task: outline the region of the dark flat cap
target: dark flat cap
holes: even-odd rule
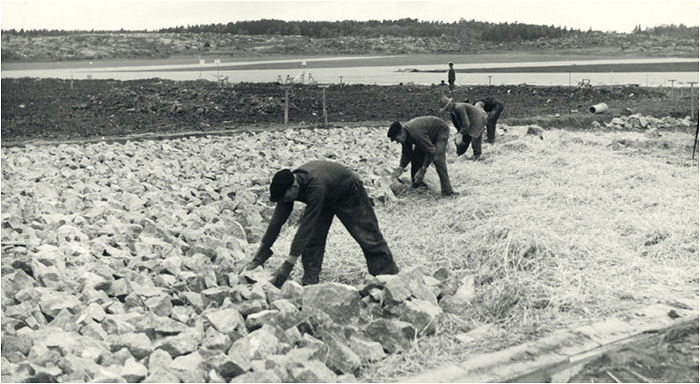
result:
[[[270,186],[270,201],[276,202],[282,199],[288,188],[292,186],[294,182],[294,175],[291,170],[287,169],[282,169],[275,174],[272,179]]]

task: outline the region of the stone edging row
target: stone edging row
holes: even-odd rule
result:
[[[697,303],[674,303],[674,305],[664,304],[656,304],[627,313],[620,317],[608,319],[586,326],[582,326],[560,331],[542,339],[491,353],[477,354],[464,361],[430,370],[417,375],[397,380],[399,382],[566,382],[572,373],[568,372],[581,367],[604,353],[622,348],[626,344],[683,324],[698,323],[698,314]]]

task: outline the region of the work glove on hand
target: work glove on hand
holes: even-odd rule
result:
[[[404,168],[398,167],[394,169],[391,174],[391,178],[394,179],[398,178],[404,171]]]
[[[423,167],[419,169],[419,170],[414,177],[414,185],[418,185],[422,184],[427,170],[427,168]]]
[[[276,288],[281,288],[284,283],[288,278],[295,265],[296,258],[290,257],[282,263],[282,264],[276,271],[273,277],[270,281]],[[294,262],[290,261],[292,258]]]
[[[251,270],[263,265],[273,254],[273,251],[269,248],[260,248],[256,253],[255,257],[249,262],[245,265],[245,270]]]

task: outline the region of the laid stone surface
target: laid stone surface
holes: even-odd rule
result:
[[[335,321],[341,323],[348,323],[356,320],[360,312],[360,295],[357,288],[347,285],[336,283],[323,283],[305,287],[302,299],[302,309],[319,310],[325,312]]]
[[[149,338],[144,333],[124,333],[126,334],[108,336],[105,342],[109,345],[111,350],[114,351],[118,350],[122,348],[127,348],[132,355],[138,360],[150,355],[153,350],[153,346]]]
[[[277,338],[268,328],[261,328],[250,333],[242,338],[235,341],[229,350],[244,351],[245,356],[251,360],[260,359],[269,354],[277,353],[280,341]]]
[[[39,306],[44,314],[52,318],[58,315],[58,314],[62,309],[66,309],[73,313],[77,313],[82,306],[82,304],[76,296],[62,292],[53,291],[47,293],[42,296],[39,302]]]
[[[180,382],[180,378],[174,371],[169,368],[163,368],[158,368],[154,370],[149,370],[149,375],[141,382],[150,383],[176,383]]]
[[[233,383],[262,383],[281,382],[281,379],[276,375],[274,371],[270,370],[266,370],[264,371],[259,371],[249,372],[238,376],[234,378],[229,382]]]
[[[228,353],[217,358],[212,358],[211,363],[218,374],[227,379],[230,379],[240,375],[250,370],[252,366],[251,360],[245,352],[235,349],[230,349]]]
[[[150,373],[160,368],[165,368],[169,367],[173,359],[172,358],[169,353],[164,350],[160,349],[155,349],[149,356],[147,361],[148,363],[148,369]]]
[[[437,320],[442,313],[442,309],[437,305],[431,302],[419,299],[412,299],[391,307],[387,311],[395,316],[400,320],[405,321],[413,325],[418,332],[418,336],[431,335],[435,333]]]
[[[298,307],[301,306],[303,294],[304,294],[304,287],[298,283],[292,280],[287,280],[281,288],[281,297],[288,300],[294,304]]]
[[[157,343],[155,347],[157,349],[161,349],[169,353],[172,358],[196,351],[199,345],[201,338],[193,332],[183,332],[177,335],[166,337]]]
[[[126,381],[131,383],[135,383],[139,382],[145,378],[148,373],[148,369],[142,364],[131,358],[126,361],[124,365],[120,370],[121,376]]]
[[[225,352],[231,347],[232,341],[229,336],[218,331],[213,327],[211,327],[206,330],[205,336],[201,343],[200,350],[201,352],[203,350],[209,352]]]
[[[348,373],[355,374],[359,369],[362,362],[360,357],[350,348],[348,339],[342,334],[336,334],[338,333],[323,337],[323,341],[328,347],[328,355],[325,364],[335,371],[342,373]]]
[[[226,309],[215,310],[204,314],[203,317],[209,321],[216,330],[224,334],[227,334],[235,330],[239,330],[245,326],[245,322],[240,312],[234,308],[224,308]]]
[[[265,324],[274,324],[276,319],[281,312],[277,310],[264,310],[259,312],[248,315],[245,321],[245,324],[248,330],[251,331],[260,328]]]
[[[2,356],[13,362],[20,362],[12,360],[17,360],[27,356],[33,345],[33,339],[24,335],[4,335],[0,341],[1,345]]]
[[[362,364],[379,361],[387,357],[382,344],[364,337],[356,335],[352,335],[349,339],[349,346],[360,358]]]
[[[337,377],[335,373],[328,368],[325,364],[317,360],[312,360],[305,363],[300,367],[291,368],[291,377],[294,382],[324,382],[326,383],[335,382]]]
[[[279,299],[272,302],[271,303],[271,308],[280,312],[296,312],[299,310],[297,305],[296,305],[291,301],[287,299]]]
[[[416,334],[416,330],[410,323],[398,320],[378,319],[367,325],[365,332],[369,338],[382,344],[383,348],[390,353],[405,351],[411,348],[411,343]]]

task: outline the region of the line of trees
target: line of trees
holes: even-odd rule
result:
[[[559,37],[572,33],[577,33],[581,31],[561,27],[515,23],[502,23],[498,24],[461,19],[457,22],[450,23],[430,21],[421,21],[417,19],[405,18],[396,20],[384,20],[356,21],[348,20],[332,22],[318,21],[286,21],[270,19],[212,24],[163,28],[158,32],[170,32],[181,33],[185,32],[198,33],[207,32],[246,35],[297,35],[320,38],[350,36],[363,37],[399,36],[422,37],[438,37],[443,36],[473,38],[496,42],[519,39],[524,40],[531,40],[543,37]]]
[[[647,35],[663,35],[680,38],[690,38],[694,37],[697,41],[699,32],[700,31],[698,26],[686,26],[683,24],[677,25],[672,24],[668,25],[661,25],[649,28],[642,29],[641,25],[636,25],[632,33],[634,34]]]
[[[326,38],[350,36],[366,38],[376,38],[384,36],[435,37],[443,36],[486,41],[495,43],[522,40],[534,40],[542,38],[557,38],[580,35],[582,31],[565,27],[516,23],[492,23],[461,19],[457,22],[449,23],[406,18],[395,20],[381,20],[359,21],[347,20],[330,22],[326,21],[288,21],[269,19],[212,24],[180,26],[160,29],[154,32],[171,33],[215,33],[245,35],[296,35],[319,38]],[[698,27],[672,24],[642,29],[641,24],[635,27],[631,34],[666,36],[684,39],[698,39]],[[148,32],[145,30],[105,30],[101,31],[59,30],[37,29],[39,30],[10,29],[1,31],[10,35],[29,36],[56,36],[87,33],[111,33]]]

